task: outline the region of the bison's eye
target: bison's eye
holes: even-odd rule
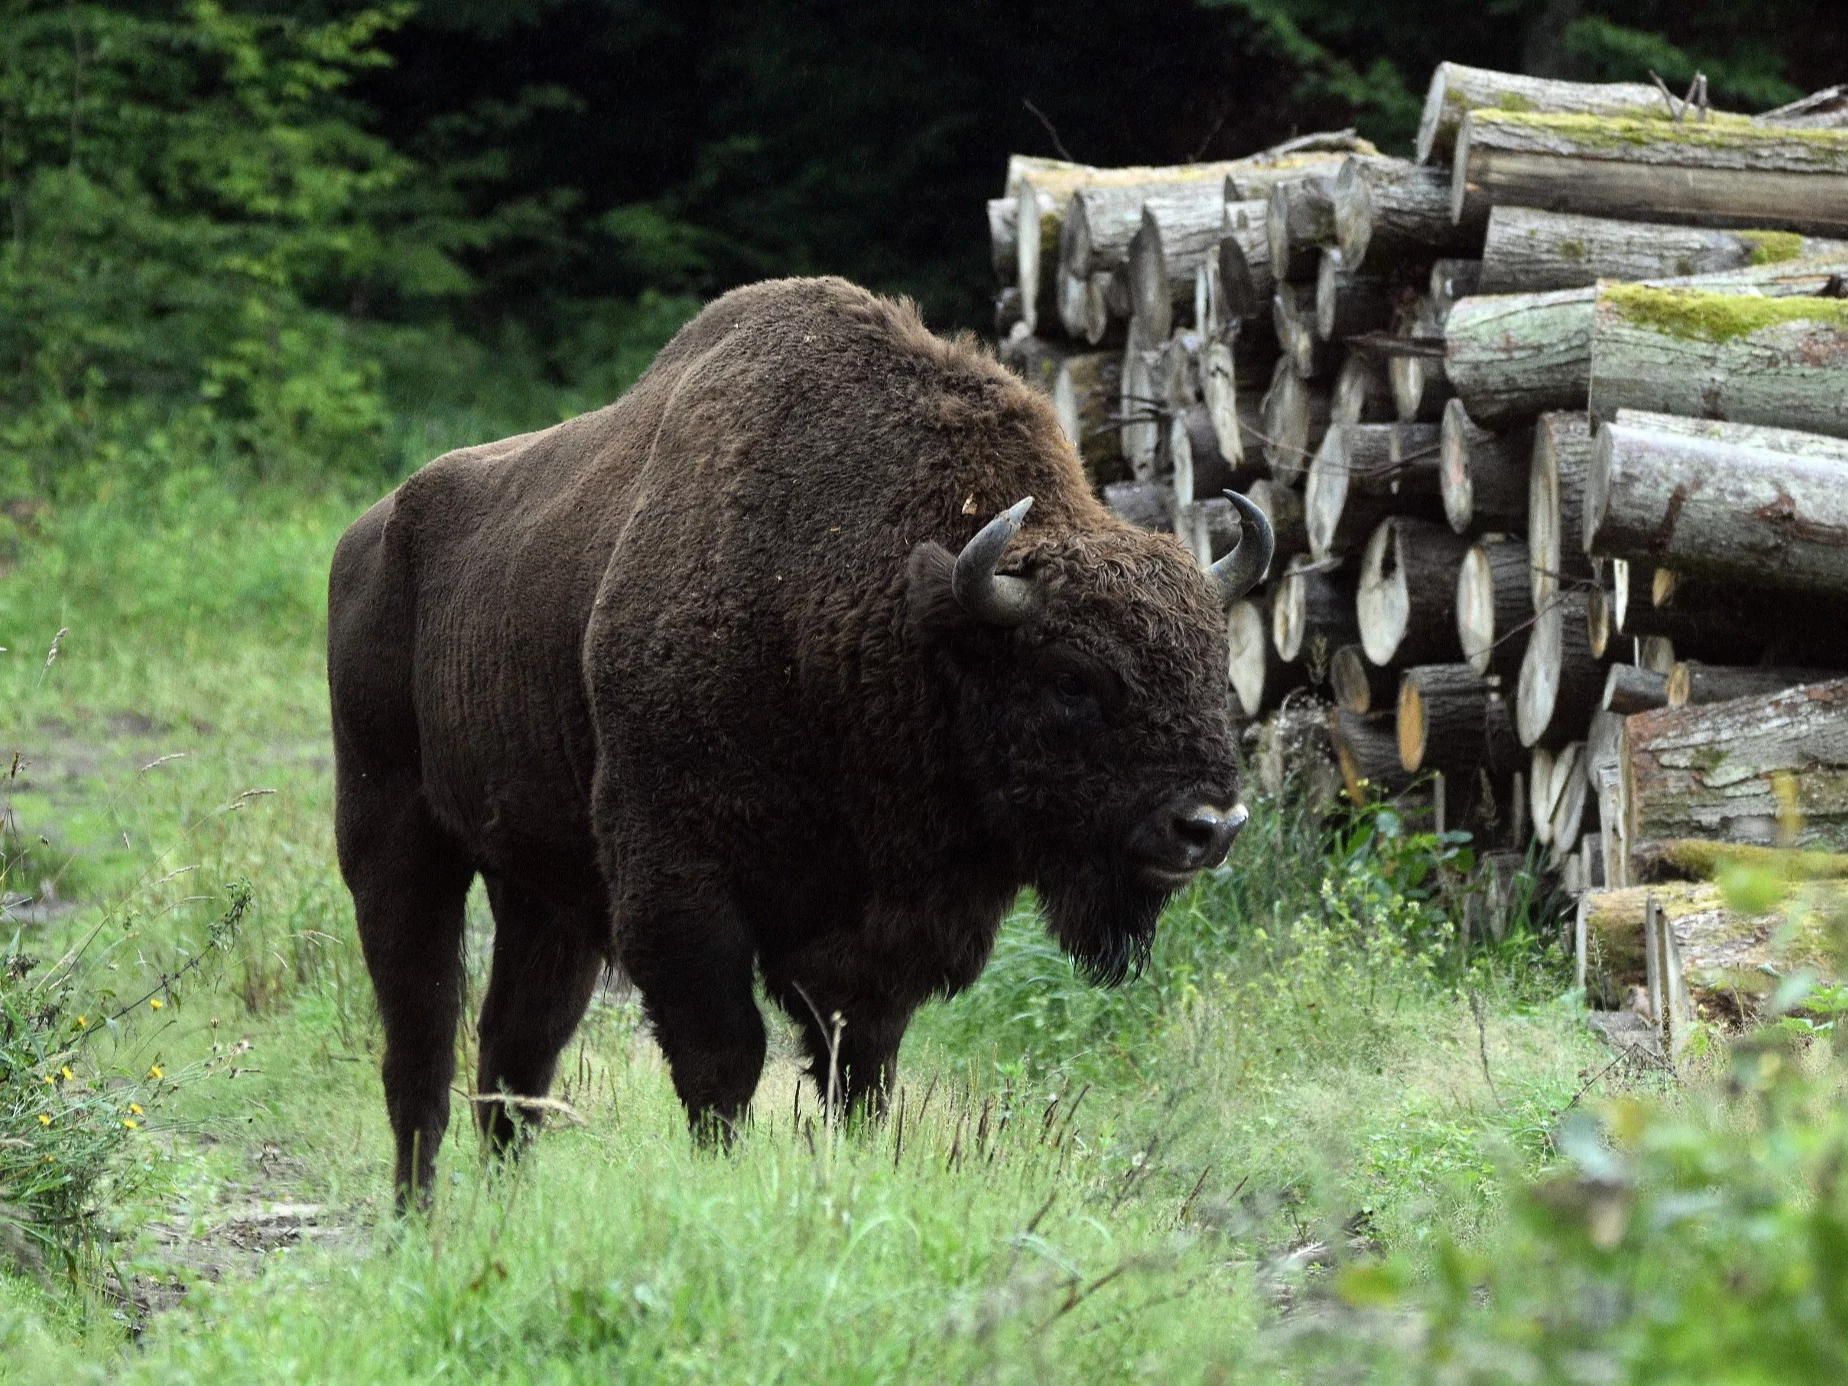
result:
[[[1089,690],[1084,680],[1075,673],[1068,671],[1061,671],[1052,678],[1053,690],[1062,698],[1073,701],[1081,699],[1088,695]]]
[[[1071,670],[1058,670],[1051,675],[1048,684],[1051,700],[1058,712],[1067,718],[1082,718],[1098,709],[1098,701],[1096,695],[1085,678]]]

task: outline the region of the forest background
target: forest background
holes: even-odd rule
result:
[[[1705,70],[1718,105],[1761,110],[1848,73],[1848,33],[1832,0],[1489,0],[1476,4],[1358,0],[940,0],[928,5],[855,0],[452,0],[444,5],[4,0],[0,32],[0,491],[14,523],[42,500],[176,499],[175,481],[347,483],[371,491],[445,447],[547,422],[613,398],[702,299],[760,276],[829,272],[918,299],[933,327],[982,329],[991,317],[983,202],[998,192],[1010,150],[1106,164],[1228,157],[1308,129],[1353,125],[1387,149],[1407,148],[1428,73],[1439,59],[1593,79],[1657,72],[1673,86]]]

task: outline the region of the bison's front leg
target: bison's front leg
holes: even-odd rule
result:
[[[766,985],[781,1007],[797,1022],[808,1059],[808,1074],[824,1100],[832,1093],[839,1111],[858,1109],[876,1116],[883,1115],[896,1084],[898,1048],[914,1008],[858,976],[862,969],[839,966],[839,961],[811,954],[791,971],[766,965]]]
[[[617,947],[623,968],[641,993],[643,1004],[697,1139],[729,1142],[743,1118],[761,1076],[766,1052],[766,1031],[753,995],[754,955],[745,927],[714,870],[690,872],[684,867],[651,873],[632,854],[625,858],[616,914]]]

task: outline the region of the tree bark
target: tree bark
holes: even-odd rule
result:
[[[1648,117],[1668,114],[1660,93],[1652,86],[1640,83],[1592,84],[1520,75],[1443,62],[1435,69],[1428,88],[1415,144],[1415,157],[1420,164],[1449,163],[1464,119],[1474,109],[1490,108],[1612,117]]]
[[[1120,346],[1131,313],[1128,280],[1122,272],[1096,274],[1085,280],[1062,275],[1059,280],[1058,297],[1060,324],[1069,338],[1093,347],[1109,344]]]
[[[1758,697],[1807,684],[1832,681],[1844,677],[1843,671],[1795,667],[1723,666],[1683,660],[1676,663],[1666,682],[1666,705],[1672,709],[1724,702],[1743,697]]]
[[[1245,717],[1257,717],[1277,706],[1285,694],[1307,682],[1307,672],[1302,665],[1288,663],[1279,657],[1270,638],[1269,625],[1263,598],[1234,603],[1228,614],[1228,671],[1233,690]]]
[[[1603,710],[1622,716],[1668,706],[1667,677],[1634,665],[1618,663],[1610,667],[1601,704]]]
[[[1366,333],[1387,329],[1392,320],[1394,305],[1393,285],[1382,275],[1354,273],[1347,268],[1341,250],[1330,248],[1323,251],[1316,282],[1315,325],[1317,335],[1327,342],[1337,342]]]
[[[1848,129],[1848,83],[1820,90],[1789,104],[1754,116],[1755,123],[1786,128],[1805,129]]]
[[[1319,268],[1320,250],[1336,243],[1331,176],[1319,175],[1278,182],[1269,190],[1266,223],[1271,271],[1276,281],[1313,283]]]
[[[1615,594],[1630,600],[1612,603],[1618,627],[1625,635],[1668,637],[1685,658],[1716,664],[1828,667],[1848,653],[1848,602],[1811,593],[1799,601],[1766,601],[1765,590],[1730,580],[1686,576],[1666,568],[1653,568],[1612,560],[1614,578],[1628,573],[1630,582],[1614,581]]]
[[[1222,497],[1225,491],[1256,479],[1248,473],[1241,475],[1221,453],[1208,406],[1197,402],[1170,419],[1169,455],[1172,471],[1172,481],[1177,507]]]
[[[1383,520],[1368,541],[1362,560],[1357,610],[1363,646],[1368,658],[1378,665],[1458,662],[1462,657],[1454,617],[1457,576],[1469,544],[1440,523],[1394,516]]]
[[[1564,866],[1566,857],[1577,848],[1583,828],[1590,787],[1586,767],[1586,745],[1580,741],[1565,746],[1555,763],[1553,810],[1549,825],[1550,862],[1555,868]]]
[[[1326,377],[1338,367],[1342,352],[1340,344],[1323,339],[1316,330],[1316,291],[1314,285],[1279,283],[1272,299],[1272,325],[1285,359],[1299,376],[1306,380]]]
[[[1582,590],[1570,589],[1557,592],[1538,610],[1518,678],[1516,704],[1517,729],[1523,745],[1562,745],[1583,731],[1592,712],[1600,706],[1606,675],[1605,666],[1590,650],[1586,616],[1587,597]]]
[[[1440,481],[1445,513],[1452,529],[1460,534],[1483,529],[1518,532],[1525,528],[1534,437],[1532,426],[1517,426],[1498,432],[1479,427],[1470,418],[1461,400],[1453,399],[1447,403],[1441,424]]]
[[[1331,187],[1335,241],[1349,270],[1376,273],[1427,264],[1437,257],[1473,257],[1481,253],[1489,212],[1487,199],[1471,198],[1460,220],[1451,216],[1452,184],[1447,171],[1402,160],[1354,155],[1345,160]]]
[[[1328,707],[1317,700],[1298,698],[1277,709],[1260,728],[1255,759],[1260,783],[1273,798],[1305,803],[1311,813],[1320,814],[1332,807],[1343,785],[1330,734]]]
[[[1141,224],[1131,242],[1125,270],[1131,319],[1140,325],[1146,340],[1152,342],[1166,340],[1173,332],[1173,303],[1170,283],[1158,225],[1145,207]]]
[[[1067,438],[1076,450],[1094,487],[1126,478],[1129,470],[1122,454],[1118,428],[1113,416],[1120,403],[1122,360],[1120,353],[1100,352],[1066,356],[1056,367],[1052,390],[1053,407]]]
[[[1313,682],[1324,682],[1333,651],[1358,639],[1354,581],[1300,556],[1290,561],[1276,587],[1271,610],[1273,642],[1280,657],[1289,662],[1305,662],[1324,671],[1323,677],[1313,677]]]
[[[1306,553],[1308,547],[1301,494],[1277,480],[1261,480],[1254,483],[1246,493],[1247,498],[1270,520],[1274,538],[1272,570],[1280,570],[1280,566],[1296,555]]]
[[[1290,485],[1303,480],[1328,428],[1331,404],[1329,394],[1297,375],[1286,356],[1278,361],[1262,405],[1264,455],[1273,478]]]
[[[988,200],[987,207],[992,266],[998,283],[1005,285],[1015,282],[1017,271],[1018,200],[1012,196]]]
[[[1588,292],[1572,290],[1563,292],[1469,297],[1457,303],[1444,322],[1446,376],[1472,419],[1484,426],[1496,426],[1546,411],[1583,407],[1590,385],[1592,306]]]
[[[1826,919],[1848,902],[1848,897],[1831,881],[1819,887],[1824,907],[1800,912],[1803,922],[1793,937],[1784,908],[1757,917],[1733,910],[1722,887],[1712,882],[1667,882],[1591,892],[1584,899],[1587,941],[1603,971],[1617,987],[1641,986],[1645,978],[1645,912],[1653,898],[1673,936],[1684,982],[1694,994],[1724,993],[1729,1000],[1766,997],[1781,979],[1807,967],[1826,977],[1834,974],[1833,949],[1826,934]]]
[[[1748,424],[1767,424],[1848,437],[1848,302],[1838,297],[1793,296],[1770,300],[1676,288],[1607,284],[1599,287],[1591,338],[1590,412],[1602,423],[1624,407]]]
[[[1420,298],[1402,313],[1394,334],[1417,350],[1392,350],[1387,362],[1389,381],[1400,421],[1421,422],[1439,421],[1445,404],[1452,394],[1444,354],[1444,315],[1429,298]]]
[[[1224,179],[1195,179],[1126,185],[1081,187],[1073,193],[1066,210],[1060,240],[1060,270],[1078,278],[1125,269],[1128,262],[1130,244],[1141,227],[1145,210],[1154,214],[1159,226],[1163,249],[1172,266],[1181,259],[1196,263],[1216,247],[1225,230]]]
[[[1793,259],[1848,255],[1848,242],[1799,236],[1792,233],[1767,230],[1720,230],[1608,219],[1498,205],[1489,218],[1478,292],[1485,294],[1537,292],[1592,286],[1600,279],[1637,281],[1732,271]]]
[[[1359,548],[1382,517],[1396,511],[1436,511],[1440,502],[1438,474],[1440,464],[1439,429],[1435,425],[1390,423],[1331,426],[1310,465],[1305,496],[1305,517],[1311,553],[1320,559]]]
[[[1848,445],[1835,457],[1825,441],[1782,429],[1710,426],[1706,437],[1665,430],[1646,417],[1627,414],[1623,420],[1600,427],[1587,489],[1585,533],[1594,552],[1659,562],[1683,573],[1848,596],[1848,489],[1843,484]]]
[[[1249,475],[1261,456],[1262,422],[1255,395],[1249,397],[1238,389],[1236,358],[1230,345],[1214,339],[1206,344],[1199,361],[1200,393],[1219,453],[1233,469],[1235,476]]]
[[[1226,203],[1226,233],[1219,245],[1220,280],[1230,316],[1241,320],[1259,318],[1268,312],[1275,285],[1270,265],[1267,226],[1268,199]]]
[[[1507,706],[1494,686],[1467,664],[1437,664],[1408,667],[1402,676],[1397,703],[1397,737],[1402,768],[1410,772],[1431,769],[1441,770],[1447,777],[1464,778],[1484,769],[1496,777],[1513,770],[1522,757]]]
[[[1848,679],[1716,704],[1648,712],[1626,719],[1624,730],[1623,784],[1633,851],[1653,840],[1691,838],[1785,845],[1820,845],[1836,852],[1848,847]],[[1784,810],[1779,787],[1792,796],[1793,815]]]
[[[1348,353],[1336,375],[1331,402],[1331,425],[1388,422],[1396,418],[1396,409],[1384,359],[1373,352],[1355,350]]]
[[[1161,443],[1161,416],[1165,403],[1158,392],[1157,369],[1160,343],[1146,338],[1141,323],[1132,320],[1123,353],[1118,412],[1118,435],[1122,456],[1137,480],[1153,480],[1156,472],[1156,461]]]
[[[1338,706],[1328,713],[1329,732],[1349,801],[1358,804],[1367,801],[1369,789],[1385,795],[1397,794],[1409,787],[1413,778],[1399,763],[1396,729],[1396,714],[1393,709],[1360,715]]]
[[[1397,666],[1377,666],[1366,658],[1362,647],[1355,642],[1336,649],[1330,660],[1329,675],[1330,689],[1338,705],[1349,711],[1360,714],[1383,711],[1395,707],[1401,673]]]
[[[1510,683],[1517,679],[1533,618],[1528,549],[1523,540],[1495,537],[1479,540],[1467,551],[1458,575],[1456,603],[1458,638],[1465,662],[1479,674],[1497,673]]]
[[[1101,489],[1105,505],[1122,519],[1141,528],[1159,532],[1173,532],[1173,497],[1171,489],[1158,483],[1143,481],[1122,481],[1108,484]]]
[[[1464,119],[1453,164],[1452,211],[1461,216],[1471,196],[1484,196],[1496,203],[1617,218],[1651,219],[1718,227],[1759,227],[1829,236],[1848,232],[1848,131],[1790,131],[1740,120],[1598,120],[1510,111],[1476,110]]]
[[[1576,581],[1591,577],[1591,566],[1582,544],[1584,495],[1592,460],[1593,443],[1586,415],[1575,411],[1545,413],[1536,421],[1530,479],[1527,528],[1533,609],[1542,610],[1563,580]]]

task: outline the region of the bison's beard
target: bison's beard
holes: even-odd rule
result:
[[[1047,911],[1051,932],[1069,956],[1099,985],[1114,985],[1146,966],[1159,916],[1169,893],[1150,889],[1128,872],[1093,860],[1044,873],[1036,884]]]

